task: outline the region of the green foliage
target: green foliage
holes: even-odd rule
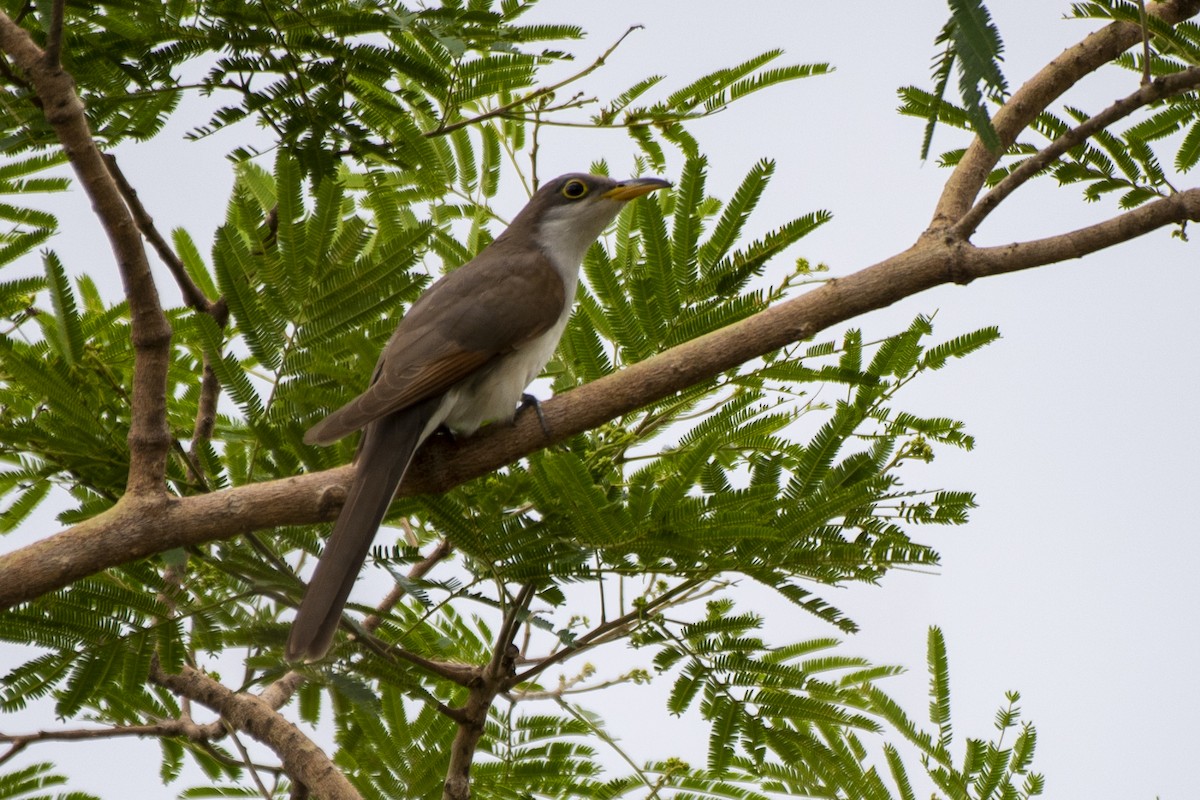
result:
[[[148,5],[111,2],[68,5],[65,23],[64,64],[75,79],[97,138],[104,146],[156,136],[188,94],[215,98],[210,118],[192,129],[191,137],[205,137],[247,121],[270,131],[272,144],[289,150],[307,176],[330,177],[346,153],[361,163],[386,164],[401,170],[413,185],[435,193],[453,182],[491,197],[497,186],[500,140],[523,144],[526,125],[544,112],[577,108],[577,100],[555,104],[554,93],[535,89],[540,69],[573,58],[558,47],[584,35],[576,25],[524,24],[520,19],[535,3],[492,0],[412,9],[381,2],[306,0],[279,7],[257,3],[230,5],[213,0]],[[782,51],[771,50],[737,65],[699,77],[650,105],[632,105],[658,82],[648,78],[613,98],[591,117],[592,125],[625,127],[661,170],[664,166],[661,139],[698,156],[697,146],[681,122],[716,112],[742,97],[780,83],[829,71],[828,64],[776,66]],[[18,79],[0,88],[0,126],[11,134],[0,143],[0,152],[14,153],[55,146],[54,132],[44,119],[28,84]],[[18,16],[36,40],[44,40],[47,3]],[[269,150],[249,142],[234,152],[242,160]],[[483,117],[505,120],[479,126],[476,135],[462,127]],[[489,156],[477,162],[472,151],[481,145]]]
[[[746,95],[791,80],[826,74],[832,70],[831,64],[823,63],[768,67],[784,54],[782,50],[773,49],[731,67],[722,68],[700,77],[669,93],[665,99],[646,105],[633,104],[664,80],[666,76],[656,75],[642,79],[610,101],[591,117],[591,123],[598,127],[618,126],[626,128],[654,168],[660,171],[666,167],[666,153],[662,144],[673,145],[689,158],[700,158],[699,146],[682,123],[688,120],[714,113]]]
[[[15,496],[6,509],[2,527],[13,530],[38,506],[53,485],[62,485],[82,506],[91,506],[91,514],[116,501],[124,483],[127,466],[124,442],[129,413],[126,389],[131,379],[132,355],[123,307],[105,307],[86,278],[79,282],[85,300],[81,305],[56,254],[47,252],[43,259],[46,279],[23,279],[1,284],[2,303],[16,331],[0,338],[0,378],[7,389],[0,408],[0,456],[9,468],[0,474],[3,495]],[[50,306],[42,307],[37,301],[38,291],[45,288]]]

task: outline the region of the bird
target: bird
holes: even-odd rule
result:
[[[542,184],[502,234],[467,263],[438,279],[412,304],[383,349],[367,389],[309,429],[303,438],[306,444],[327,445],[362,429],[355,471],[343,505],[293,621],[285,653],[287,661],[317,661],[330,649],[349,595],[379,527],[417,449],[442,426],[456,436],[470,435],[486,422],[512,421],[527,386],[538,376],[554,352],[571,315],[581,264],[587,250],[630,200],[672,185],[652,176],[620,180],[593,174],[569,173]]]

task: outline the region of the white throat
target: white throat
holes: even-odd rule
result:
[[[536,236],[537,242],[563,279],[569,301],[573,298],[579,270],[587,250],[619,210],[619,204],[613,203],[612,215],[594,213],[582,215],[571,209],[565,208],[550,212],[538,225]]]

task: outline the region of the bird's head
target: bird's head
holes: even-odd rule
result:
[[[509,230],[528,233],[556,261],[578,265],[589,246],[612,221],[628,201],[657,190],[670,187],[670,182],[656,178],[637,178],[622,180],[582,173],[570,173],[546,182],[534,195],[510,226]]]

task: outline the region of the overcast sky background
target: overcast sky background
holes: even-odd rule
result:
[[[941,625],[949,643],[956,736],[988,738],[1006,689],[1021,690],[1024,715],[1039,727],[1036,769],[1048,777],[1047,797],[1194,797],[1200,690],[1193,674],[1199,655],[1195,566],[1200,560],[1194,505],[1200,426],[1196,421],[1197,244],[1183,244],[1164,231],[1077,262],[931,291],[854,321],[868,340],[899,332],[919,313],[936,313],[937,340],[996,323],[1003,340],[912,385],[896,404],[903,409],[964,419],[978,446],[970,453],[943,451],[933,465],[908,470],[908,485],[974,490],[981,504],[966,527],[917,531],[944,556],[938,574],[895,573],[878,586],[827,590],[826,596],[862,624],[845,651],[911,669],[886,686],[918,720],[926,717],[925,637],[929,625]],[[786,48],[788,62],[832,62],[837,72],[775,88],[690,127],[710,159],[710,191],[726,198],[757,159],[775,158],[778,172],[756,217],[756,232],[810,210],[829,209],[835,219],[802,242],[796,253],[846,275],[907,248],[926,226],[947,172],[918,159],[922,123],[895,113],[899,85],[927,85],[935,35],[948,13],[940,0],[900,3],[825,3],[779,0],[734,4],[674,0],[544,0],[532,19],[580,24],[590,35],[572,48],[579,60],[547,80],[591,62],[631,24],[644,24],[581,89],[605,99],[652,71],[668,74],[667,89],[770,48]],[[159,141],[120,149],[121,162],[162,230],[185,226],[204,248],[223,215],[233,173],[222,155],[241,141],[219,137],[196,144],[181,142],[182,122]],[[188,787],[186,780],[166,790],[154,783],[158,748],[152,741],[32,746],[15,764],[53,758],[76,778],[74,786],[110,797],[166,797]],[[660,703],[666,684],[600,693],[594,704],[637,760],[678,754],[702,764],[705,735],[691,720],[671,721]],[[1025,187],[989,218],[974,241],[995,244],[1053,235],[1115,215],[1114,205],[1082,203],[1077,189],[1042,180]],[[990,5],[1006,44],[1005,70],[1013,87],[1100,23],[1063,21],[1068,2],[998,0]],[[617,174],[631,166],[634,147],[623,134],[549,130],[542,134],[539,173],[546,178],[606,157]],[[113,262],[85,200],[76,194],[77,211],[62,220],[69,233],[54,243],[70,271],[115,278]],[[1109,72],[1091,79],[1071,101],[1093,112],[1137,88],[1133,74]],[[834,633],[816,619],[766,606],[768,638],[779,643]],[[1,721],[5,733],[55,726],[42,710]],[[4,544],[5,551],[57,528],[44,518]],[[935,139],[934,153],[965,143],[951,130]],[[523,202],[514,185],[500,213],[510,217]],[[179,302],[168,277],[160,271],[164,303]],[[115,762],[150,767],[111,772]],[[0,650],[0,672],[14,663]]]

